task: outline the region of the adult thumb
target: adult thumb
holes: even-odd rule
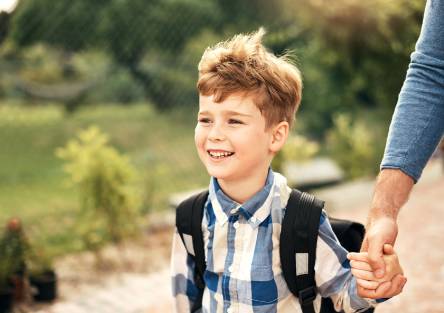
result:
[[[385,272],[385,264],[383,258],[384,249],[383,251],[384,243],[384,241],[380,238],[375,237],[372,241],[368,239],[368,260],[371,267],[374,272],[374,274],[377,278],[381,278],[384,276]]]
[[[391,255],[395,254],[395,252],[393,246],[390,244],[384,244],[383,249],[384,254],[387,255]]]
[[[364,237],[360,250],[360,252],[367,252],[368,250],[368,241],[367,236],[364,236]]]

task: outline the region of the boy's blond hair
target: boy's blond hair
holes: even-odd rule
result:
[[[277,57],[266,49],[262,44],[262,39],[265,33],[265,29],[261,28],[257,31],[249,35],[240,34],[227,41],[219,43],[206,49],[198,65],[199,75],[197,86],[199,93],[206,96],[213,95],[215,102],[220,102],[230,95],[237,93],[253,96],[256,105],[266,120],[267,128],[282,121],[287,121],[291,127],[296,112],[301,101],[302,81],[300,72],[296,66],[292,64],[286,56]]]

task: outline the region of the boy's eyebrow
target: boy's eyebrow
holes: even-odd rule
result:
[[[232,116],[239,116],[248,117],[252,117],[252,115],[239,112],[235,111],[234,111],[228,110],[230,111],[223,111],[224,116],[225,115]],[[211,115],[211,112],[207,111],[202,111],[197,113],[200,115]]]

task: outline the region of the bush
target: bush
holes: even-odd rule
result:
[[[92,103],[105,103],[109,102],[114,103],[125,103],[136,102],[144,99],[144,92],[143,88],[138,81],[135,81],[133,77],[124,69],[117,69],[109,72],[108,77],[100,80],[96,88],[91,91],[86,101]]]
[[[380,156],[383,148],[383,141],[377,144],[375,132],[364,122],[360,120],[352,121],[351,117],[346,114],[340,114],[333,118],[334,125],[327,135],[327,149],[332,157],[341,167],[348,178],[354,178],[366,175],[373,175],[378,173]]]
[[[300,135],[291,135],[288,139],[281,151],[275,156],[272,163],[272,167],[275,171],[282,172],[284,163],[290,161],[294,161],[303,162],[308,160],[314,156],[319,150],[319,145],[315,142],[311,141],[304,137]]]
[[[108,137],[96,127],[91,127],[80,132],[77,139],[70,140],[64,148],[59,148],[56,152],[57,156],[66,161],[65,170],[70,176],[70,182],[79,188],[82,215],[79,220],[80,234],[86,247],[93,250],[97,249],[109,240],[118,243],[127,236],[135,234],[137,227],[137,215],[138,197],[132,188],[132,183],[136,176],[136,171],[130,163],[128,158],[122,155],[108,144]]]

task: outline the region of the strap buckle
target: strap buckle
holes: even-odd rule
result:
[[[298,296],[299,301],[302,306],[312,303],[315,299],[317,294],[317,289],[315,286],[311,286],[311,287],[306,288],[299,291]]]

